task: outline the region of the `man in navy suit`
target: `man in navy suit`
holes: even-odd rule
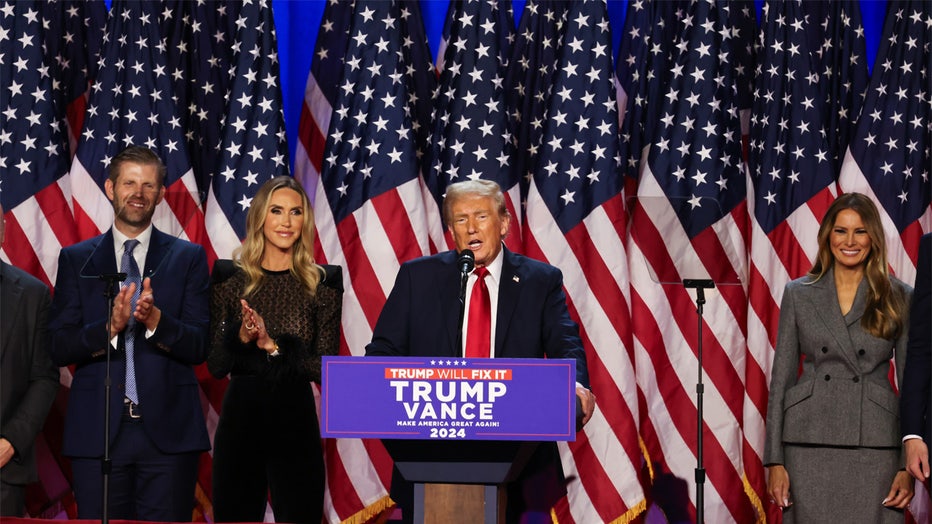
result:
[[[75,365],[66,417],[63,451],[71,460],[79,519],[98,519],[103,514],[102,463],[104,448],[105,381],[107,374],[106,354],[110,345],[110,438],[109,513],[110,518],[167,521],[188,521],[192,518],[199,454],[210,447],[193,366],[204,361],[207,355],[208,303],[208,271],[204,248],[156,230],[151,223],[154,210],[164,197],[165,166],[154,152],[144,147],[130,146],[113,158],[104,189],[114,208],[114,226],[102,235],[62,249],[52,307],[52,360],[60,366]],[[112,311],[108,313],[104,282],[98,276],[126,272],[129,277],[116,296]]]
[[[595,402],[589,386],[585,352],[575,323],[570,319],[562,286],[562,274],[557,268],[513,253],[502,246],[511,221],[500,187],[492,181],[478,180],[452,184],[447,189],[443,207],[444,219],[455,240],[457,250],[405,262],[400,269],[395,283],[377,322],[366,355],[469,357],[470,335],[475,335],[477,328],[470,325],[469,315],[464,319],[462,331],[458,333],[460,314],[460,270],[457,263],[458,252],[473,251],[476,269],[485,268],[488,273],[484,278],[489,293],[491,325],[485,335],[486,358],[570,358],[576,360],[577,394],[582,406],[584,424],[591,417]],[[565,491],[556,444],[538,446],[518,483],[508,491],[508,521],[517,521],[523,511],[549,514],[550,507]],[[395,472],[391,494],[406,515],[410,514],[410,491]],[[473,271],[467,283],[465,308],[469,312],[479,277]],[[532,476],[536,477],[534,489],[522,489],[521,484]],[[538,482],[542,477],[551,477],[542,485]]]
[[[59,371],[49,359],[47,322],[50,300],[49,290],[45,284],[22,270],[0,260],[0,517],[23,517],[25,485],[37,479],[34,443],[37,435],[41,430],[59,387]],[[3,210],[0,206],[0,245],[4,237]]]
[[[926,234],[921,238],[914,291],[910,313],[909,336],[901,395],[900,417],[906,455],[906,468],[916,478],[923,482],[929,478],[930,473],[928,444],[932,441],[932,417],[930,413],[932,389],[932,320],[932,234]]]

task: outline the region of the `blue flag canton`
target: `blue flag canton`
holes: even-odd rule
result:
[[[598,1],[572,2],[568,15],[545,123],[543,143],[535,173],[534,180],[547,207],[562,231],[566,233],[575,227],[596,208],[621,191],[617,102],[613,74],[611,36],[604,2]]]
[[[91,87],[85,125],[80,137],[77,158],[102,189],[106,171],[113,156],[129,145],[139,145],[149,147],[161,157],[167,168],[166,187],[181,178],[189,169],[184,131],[172,97],[173,91],[166,60],[166,42],[161,35],[156,4],[147,2],[115,1],[112,7],[105,37],[105,48],[98,65],[99,73],[98,81]]]
[[[38,4],[42,11],[42,23],[45,28],[45,53],[49,58],[48,62],[51,67],[55,97],[55,103],[60,119],[64,119],[68,104],[84,94],[96,75],[102,40],[106,25],[107,13],[106,4],[101,0],[65,0],[61,1],[43,1]]]
[[[405,13],[397,2],[356,2],[344,67],[328,135],[321,178],[335,221],[339,222],[362,206],[366,201],[416,178],[418,174],[417,148],[412,131],[412,118],[408,104],[411,91],[406,72],[411,65],[403,49],[402,17]]]
[[[222,131],[225,118],[231,80],[230,70],[235,34],[230,26],[232,12],[239,4],[228,2],[201,3],[184,0],[171,0],[160,13],[162,29],[166,39],[167,69],[172,80],[174,96],[191,157],[191,162],[201,201],[205,199],[211,179],[218,171]]]
[[[814,3],[785,2],[765,6],[760,46],[755,97],[751,120],[750,141],[750,173],[754,185],[755,215],[764,232],[769,233],[799,207],[806,204],[813,196],[835,182],[836,164],[826,138],[827,106],[820,84],[835,81],[823,71],[821,63],[823,26],[810,10],[820,8]]]
[[[738,114],[737,75],[732,58],[733,32],[729,22],[729,6],[722,3],[692,2],[676,21],[678,33],[669,50],[673,55],[669,71],[656,72],[655,82],[663,79],[668,88],[651,93],[663,93],[657,133],[653,136],[648,160],[652,171],[671,203],[688,235],[692,238],[711,226],[745,199],[745,175],[743,169],[740,123]]]
[[[533,172],[543,143],[544,127],[554,77],[558,68],[558,52],[562,44],[563,29],[566,23],[569,2],[543,2],[532,0],[527,3],[516,35],[506,79],[506,102],[510,112],[510,132],[514,146],[514,156],[511,163],[514,176],[522,178],[522,201],[526,200],[528,186],[533,180]]]
[[[0,184],[0,199],[5,210],[11,210],[40,190],[53,183],[68,172],[68,157],[57,111],[53,103],[53,83],[43,46],[44,35],[38,5],[32,1],[4,3],[0,8],[0,76],[3,80],[0,85],[0,168],[3,174]]]
[[[932,33],[932,5],[924,0],[902,4],[892,4],[878,58],[858,126],[857,134],[850,147],[853,156],[887,214],[891,217],[900,232],[918,219],[929,208],[931,190],[929,177],[932,143],[932,106],[930,72]]]
[[[217,175],[212,178],[212,187],[218,202],[231,225],[241,238],[245,235],[245,218],[253,196],[262,184],[273,177],[289,175],[288,154],[283,113],[277,46],[271,7],[267,1],[244,2],[236,13],[231,14],[231,28],[233,56],[229,71],[230,81],[225,113],[218,114],[217,118],[224,118]]]
[[[430,172],[428,184],[437,202],[441,202],[446,186],[453,182],[482,178],[496,181],[506,190],[517,182],[510,167],[513,145],[509,134],[504,82],[510,45],[501,36],[513,34],[510,11],[503,10],[501,2],[469,1],[452,3],[444,33],[447,46],[444,54],[443,68],[434,98],[433,139],[430,154]]]
[[[321,24],[317,34],[317,39],[311,65],[311,72],[320,90],[331,107],[336,105],[339,94],[339,81],[342,77],[344,65],[344,60],[349,44],[349,33],[354,13],[355,1],[342,1],[338,2],[328,2],[324,8]]]

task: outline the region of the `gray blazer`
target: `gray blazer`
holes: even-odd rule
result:
[[[898,399],[888,379],[890,358],[895,357],[898,381],[901,382],[907,339],[906,328],[897,340],[885,340],[872,336],[861,328],[860,322],[865,310],[867,286],[866,279],[859,286],[851,310],[843,316],[839,307],[833,272],[829,272],[813,284],[808,276],[787,283],[782,300],[777,341],[771,376],[764,458],[764,465],[784,464],[783,443],[873,447],[900,447]],[[904,294],[906,304],[912,289],[897,279],[892,279],[894,290]],[[804,357],[801,373],[797,378],[801,356]],[[903,311],[904,323],[909,312]]]

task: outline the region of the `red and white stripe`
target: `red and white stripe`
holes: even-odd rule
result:
[[[559,504],[554,511],[559,522],[587,522],[629,521],[644,511],[646,504],[639,473],[642,460],[638,436],[638,395],[630,330],[628,274],[624,242],[624,206],[621,194],[616,196],[595,210],[580,224],[564,236],[535,186],[529,191],[526,220],[525,250],[528,256],[546,261],[562,270],[571,316],[577,321],[586,351],[590,381],[597,399],[598,409],[574,443],[560,443],[564,473],[569,481],[566,504]]]
[[[728,215],[692,240],[688,238],[650,170],[646,168],[641,178],[628,248],[635,357],[638,382],[646,403],[646,412],[642,413],[641,430],[652,463],[661,469],[655,475],[671,475],[686,480],[695,511],[696,489],[694,470],[697,466],[696,403],[695,394],[699,371],[697,357],[698,346],[695,292],[686,290],[679,281],[685,278],[703,278],[702,274],[718,274],[722,265],[730,266],[729,286],[718,281],[715,289],[705,291],[706,299],[703,320],[703,462],[707,475],[704,486],[705,518],[710,522],[751,522],[758,517],[745,491],[743,455],[746,354],[745,332],[747,307],[745,237],[746,205],[739,205]],[[670,271],[669,284],[656,282],[650,267]]]

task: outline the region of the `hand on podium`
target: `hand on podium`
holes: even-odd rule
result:
[[[591,419],[595,406],[595,395],[589,390],[584,387],[577,385],[576,390],[576,394],[577,402],[576,409],[577,431],[581,430],[584,425]]]

